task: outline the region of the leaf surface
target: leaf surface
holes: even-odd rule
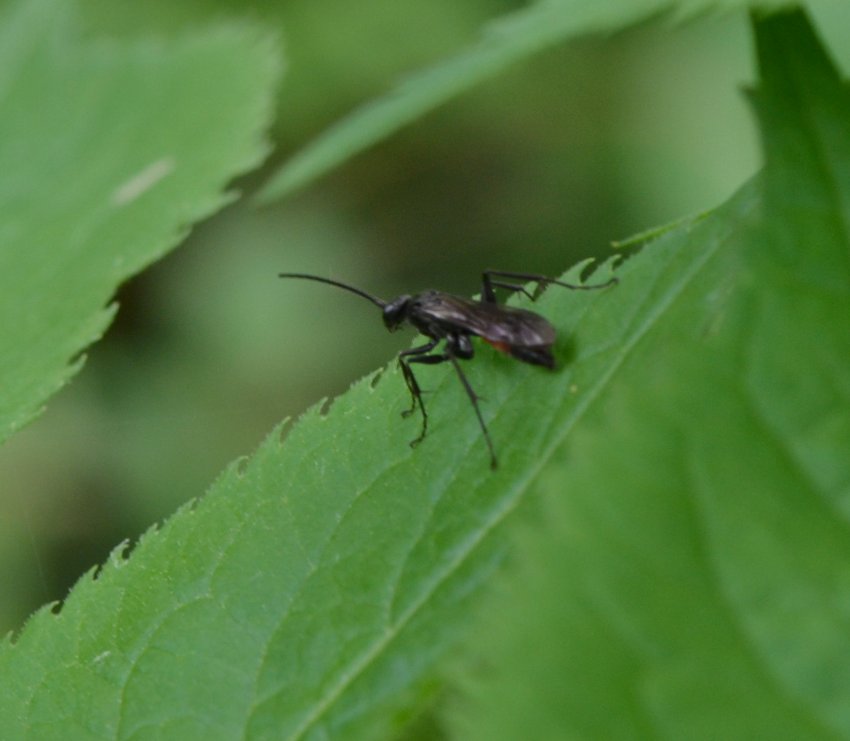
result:
[[[107,304],[120,283],[174,247],[196,220],[208,216],[234,197],[223,192],[228,180],[258,163],[266,150],[260,132],[268,120],[277,64],[274,46],[253,28],[224,27],[175,42],[110,43],[82,40],[74,28],[72,6],[48,0],[11,5],[0,24],[0,366],[0,441],[30,420],[51,395],[80,368],[82,351],[105,331],[116,308]]]
[[[699,260],[699,271],[677,270],[679,289],[625,360],[614,384],[541,479],[545,517],[522,537],[521,567],[489,607],[477,651],[488,659],[489,674],[466,676],[467,703],[453,718],[459,738],[535,738],[717,738],[826,739],[850,737],[850,615],[850,455],[850,229],[850,96],[800,11],[758,19],[755,25],[761,80],[754,96],[766,153],[765,173],[689,234],[668,234],[633,260],[632,284],[660,285],[651,266]]]
[[[283,443],[276,430],[251,459],[228,468],[204,499],[146,535],[128,559],[116,552],[98,576],[82,578],[58,614],[43,609],[0,652],[0,724],[7,738],[378,738],[398,725],[464,627],[479,590],[504,557],[512,514],[536,485],[554,492],[578,514],[554,519],[584,536],[572,540],[573,557],[591,567],[572,571],[580,614],[571,626],[599,640],[577,654],[576,697],[620,701],[635,718],[621,728],[656,729],[674,736],[695,719],[710,725],[718,703],[699,704],[714,691],[754,687],[766,719],[778,694],[794,698],[775,726],[797,733],[840,728],[845,700],[840,660],[819,672],[844,647],[840,631],[845,535],[841,513],[847,490],[846,421],[829,405],[846,401],[847,335],[835,307],[847,305],[847,276],[839,270],[827,277],[794,256],[802,228],[832,225],[815,233],[824,256],[846,254],[841,168],[835,177],[811,176],[830,198],[788,201],[771,176],[754,182],[714,215],[666,234],[619,268],[620,285],[598,293],[549,289],[534,307],[558,327],[558,372],[522,365],[484,346],[465,368],[482,404],[502,466],[493,474],[477,422],[450,367],[421,369],[432,424],[428,438],[414,451],[406,443],[418,433],[418,420],[399,418],[409,401],[398,371],[358,382],[325,413],[317,406],[291,427]],[[799,140],[768,111],[788,90],[780,69],[791,52],[775,39],[762,49],[765,73],[760,104],[769,131]],[[806,129],[809,150],[823,153],[823,139],[844,147],[843,114]],[[813,102],[794,86],[778,114],[808,118]],[[788,168],[787,183],[805,184],[797,150],[768,165],[770,174]],[[812,508],[808,487],[774,489],[789,472],[818,489],[820,508]],[[704,669],[696,675],[684,657],[697,636]],[[801,445],[787,445],[780,434],[791,424],[806,431]],[[811,328],[828,307],[825,351]],[[795,402],[805,394],[824,394],[817,407]],[[788,343],[803,349],[785,373]],[[693,608],[705,594],[718,595],[704,612]],[[810,611],[828,594],[836,599],[820,612]],[[642,672],[646,657],[667,659]],[[811,408],[828,410],[827,425]],[[605,281],[607,267],[587,279]],[[831,104],[844,111],[843,92]],[[758,670],[770,679],[752,685]]]

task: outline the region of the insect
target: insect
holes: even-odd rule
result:
[[[428,427],[428,416],[422,397],[422,390],[411,367],[414,363],[432,365],[448,362],[452,364],[474,409],[489,451],[493,470],[498,465],[494,447],[479,407],[479,398],[471,386],[458,361],[471,359],[475,354],[471,336],[477,336],[498,350],[526,363],[554,369],[556,361],[551,350],[556,338],[556,330],[545,318],[531,311],[498,304],[495,289],[520,292],[533,300],[550,284],[576,290],[593,290],[607,287],[618,282],[614,276],[605,283],[592,285],[570,284],[543,275],[486,270],[482,274],[481,298],[477,300],[467,299],[436,290],[429,290],[413,295],[402,295],[390,301],[383,300],[351,285],[315,275],[299,273],[280,273],[278,277],[310,280],[338,287],[363,297],[381,309],[386,329],[395,331],[407,323],[429,339],[424,344],[399,352],[398,362],[411,397],[411,407],[401,414],[406,418],[419,409],[422,417],[421,433],[409,443],[413,448],[425,438]],[[504,281],[520,281],[537,283],[536,290],[531,294],[522,284]]]

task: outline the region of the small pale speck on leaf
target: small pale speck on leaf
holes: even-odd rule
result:
[[[155,161],[127,180],[114,191],[112,198],[112,204],[120,206],[125,205],[137,199],[155,185],[174,171],[175,167],[175,160],[169,156]]]

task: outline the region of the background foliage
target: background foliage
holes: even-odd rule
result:
[[[554,272],[589,254],[604,254],[610,240],[718,203],[758,166],[753,124],[736,86],[752,77],[745,24],[740,16],[716,16],[674,30],[650,24],[611,40],[594,37],[557,47],[471,92],[289,201],[259,211],[239,203],[195,229],[183,247],[122,288],[114,325],[88,358],[86,372],[53,401],[48,414],[0,448],[0,491],[7,504],[2,539],[1,624],[11,629],[39,604],[61,596],[85,568],[100,561],[115,543],[138,532],[204,490],[225,462],[252,449],[281,417],[299,413],[321,396],[332,396],[387,359],[407,338],[387,335],[368,312],[351,312],[347,297],[283,288],[274,277],[282,268],[331,273],[388,295],[432,285],[469,294],[477,289],[479,271],[489,265]],[[288,72],[279,88],[275,163],[364,98],[384,91],[402,73],[436,60],[475,38],[479,24],[519,5],[502,2],[361,4],[348,10],[316,2],[253,4],[249,11],[283,36]],[[120,4],[90,0],[77,5],[88,35],[107,34],[121,44],[145,33],[175,36],[229,17],[225,2]],[[192,457],[182,454],[185,439],[194,440]]]
[[[506,471],[490,479],[473,419],[454,418],[413,455],[399,440],[399,378],[360,383],[323,418],[313,409],[281,449],[275,432],[248,465],[229,468],[206,499],[145,540],[127,564],[116,552],[97,582],[85,578],[57,618],[42,611],[2,665],[18,691],[4,694],[4,718],[27,696],[29,731],[41,738],[243,733],[258,737],[351,734],[399,728],[436,697],[431,667],[471,611],[473,595],[505,553],[502,523],[534,485],[546,494],[547,529],[535,526],[508,603],[490,611],[505,618],[468,650],[498,670],[472,675],[447,723],[464,736],[540,724],[540,733],[571,723],[579,736],[636,735],[733,732],[775,724],[775,736],[846,734],[841,598],[846,559],[841,516],[847,426],[827,410],[846,403],[846,213],[846,101],[798,19],[764,27],[759,113],[771,156],[767,173],[711,216],[670,234],[627,263],[617,292],[591,298],[548,294],[540,307],[578,340],[559,348],[573,362],[553,381],[484,352],[471,377],[485,388],[495,436],[506,443]],[[430,284],[469,293],[483,264],[555,272],[615,237],[720,201],[755,168],[754,138],[732,81],[748,77],[743,18],[723,15],[674,30],[655,23],[610,40],[589,39],[551,52],[491,82],[348,165],[310,191],[262,213],[237,205],[204,224],[185,248],[123,289],[118,321],[69,390],[54,400],[48,414],[6,445],[0,462],[0,493],[9,514],[3,540],[6,620],[11,628],[36,604],[62,595],[66,585],[113,546],[200,492],[224,461],[248,449],[283,415],[346,383],[397,348],[368,311],[348,311],[346,298],[274,284],[280,268],[332,273],[387,295]],[[471,39],[478,24],[508,5],[484,2],[440,9],[378,4],[354,24],[324,23],[320,3],[254,10],[255,29],[284,17],[290,66],[274,134],[283,149],[383,84],[388,68],[422,64]],[[111,54],[125,54],[144,25],[183,50],[205,36],[197,24],[226,18],[225,4],[150,5],[149,15],[88,1],[79,7],[89,33],[114,35]],[[447,418],[463,400],[452,379],[435,374],[434,415]],[[522,674],[549,678],[554,714],[546,714],[539,690],[522,703]],[[375,44],[369,32],[399,41],[391,23],[415,30],[418,44]],[[563,652],[533,650],[541,641],[564,635]],[[437,732],[428,712],[416,728],[426,738]],[[588,697],[563,719],[563,697]],[[800,47],[795,64],[778,50]],[[575,443],[561,445],[578,420]],[[416,496],[398,496],[419,481]]]

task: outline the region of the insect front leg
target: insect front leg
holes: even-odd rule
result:
[[[417,362],[429,364],[436,364],[448,361],[451,362],[473,407],[490,453],[491,461],[491,468],[497,468],[497,459],[495,454],[494,447],[478,403],[480,398],[472,387],[463,371],[458,359],[469,359],[473,357],[474,350],[469,337],[462,334],[458,334],[448,337],[444,353],[422,356],[411,358],[409,362]],[[423,431],[421,437],[410,444],[418,444],[424,436],[426,429],[425,418],[423,415]],[[424,405],[422,409],[424,416]]]

